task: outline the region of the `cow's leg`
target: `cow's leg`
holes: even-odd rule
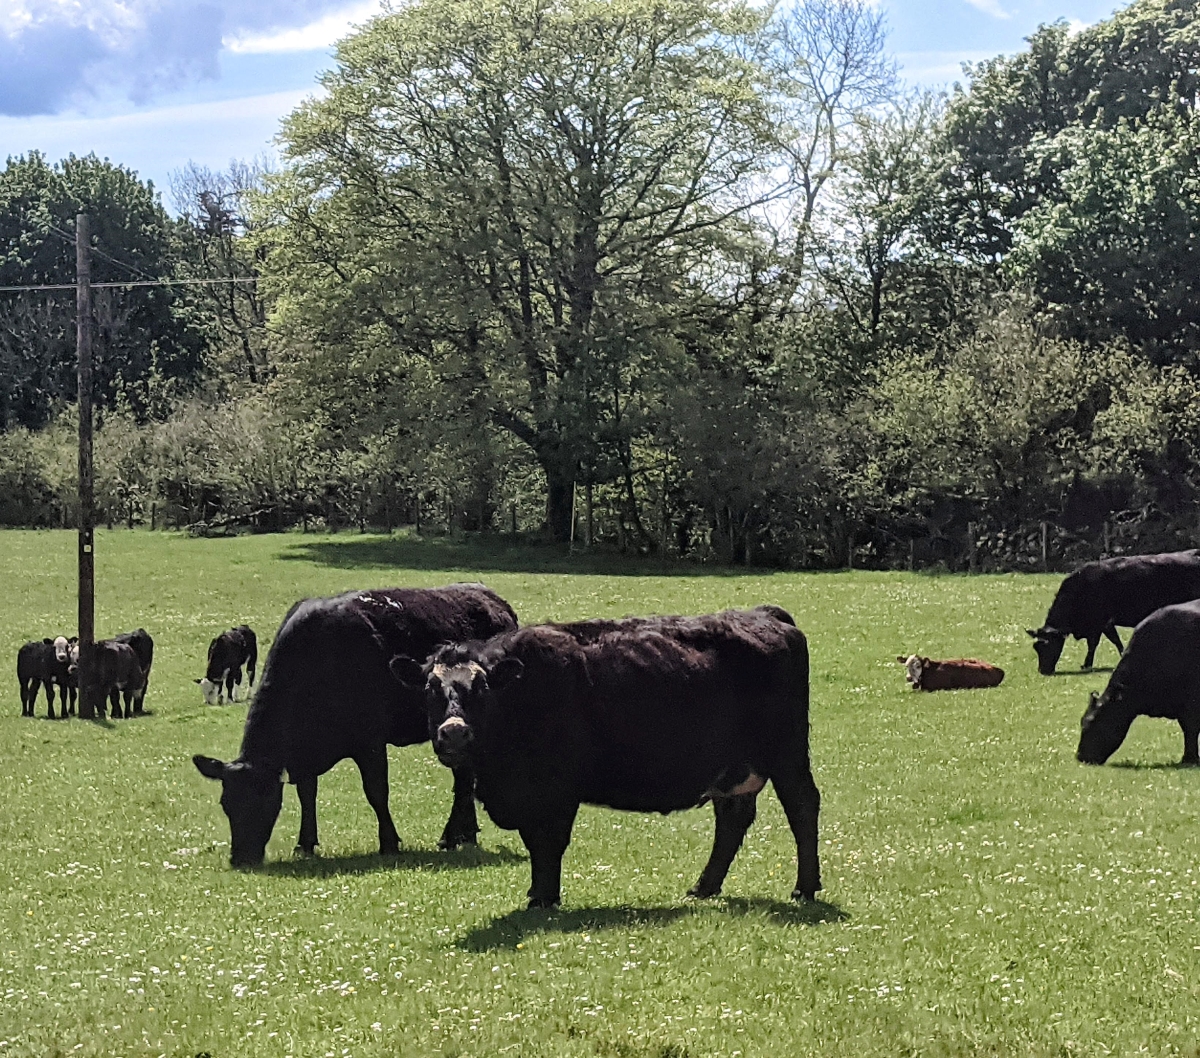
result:
[[[777,773],[771,775],[772,782],[782,804],[797,845],[798,876],[796,886],[791,895],[793,899],[814,899],[816,891],[821,889],[818,849],[818,821],[820,805],[820,795],[812,775],[806,753],[801,760]]]
[[[110,718],[115,719],[122,718],[122,714],[120,702],[120,691],[115,685],[111,690],[109,694]]]
[[[55,686],[54,681],[50,679],[46,679],[43,684],[47,701],[47,719],[55,719],[54,705],[55,695]]]
[[[357,756],[355,761],[359,768],[364,792],[378,819],[380,854],[393,855],[399,852],[399,838],[390,813],[388,802],[388,770],[386,744]]]
[[[453,782],[454,790],[452,811],[437,846],[443,849],[453,849],[464,844],[475,844],[478,831],[474,797],[474,771],[468,767],[461,767],[453,770]]]
[[[1104,631],[1104,635],[1110,640],[1116,648],[1119,654],[1123,652],[1123,647],[1118,633],[1114,624],[1110,623]]]
[[[294,779],[301,810],[301,820],[299,837],[295,851],[308,855],[313,855],[318,842],[316,802],[318,779],[316,775]]]
[[[237,701],[236,692],[236,686],[237,682],[233,670],[228,670],[225,678],[226,696],[228,701],[232,703]]]
[[[70,711],[72,715],[77,715],[77,699],[78,691],[77,686],[72,684],[73,685],[69,685],[70,707]]]
[[[1181,765],[1200,765],[1200,748],[1197,743],[1200,739],[1200,726],[1194,721],[1190,720],[1186,722],[1181,719],[1180,724],[1183,733],[1184,745],[1183,757],[1181,761]]]
[[[31,717],[34,716],[35,704],[40,683],[36,678],[28,682],[28,686],[23,686],[22,693],[23,716]]]
[[[519,828],[519,833],[530,855],[532,881],[528,894],[528,908],[547,908],[557,906],[561,898],[561,871],[563,855],[570,841],[571,831],[578,808],[577,804],[571,806],[559,817],[540,821],[532,826]]]
[[[714,797],[715,827],[714,845],[710,857],[697,882],[689,891],[689,895],[704,898],[717,895],[720,891],[731,864],[744,839],[746,833],[756,816],[756,794],[743,794],[735,796]]]
[[[135,715],[140,715],[144,713],[144,700],[148,686],[148,678],[144,676],[142,686],[134,693],[134,711]]]
[[[126,688],[123,692],[124,708],[124,714],[125,718],[132,718],[133,714],[133,702],[137,692]]]
[[[1101,638],[1101,633],[1087,636],[1087,650],[1082,669],[1089,670],[1093,667],[1095,655],[1097,649]]]

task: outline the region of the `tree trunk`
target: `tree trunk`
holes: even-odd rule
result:
[[[569,474],[548,466],[544,466],[548,481],[546,515],[546,526],[554,541],[564,543],[570,540],[573,509],[573,490],[574,482]]]

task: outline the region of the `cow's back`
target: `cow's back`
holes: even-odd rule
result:
[[[636,810],[667,811],[690,807],[732,761],[767,768],[772,756],[802,739],[807,753],[808,645],[800,630],[767,612],[738,611],[697,618],[664,618],[593,621],[527,628],[506,637],[505,651],[524,662],[526,673],[503,694],[522,714],[508,726],[509,752],[573,772],[583,801]]]
[[[1138,625],[1110,678],[1110,685],[1121,688],[1140,713],[1150,716],[1177,717],[1182,704],[1196,699],[1200,693],[1200,599],[1172,605],[1157,610]]]
[[[1046,625],[1071,634],[1099,634],[1108,623],[1125,627],[1134,627],[1159,608],[1200,598],[1200,551],[1194,550],[1113,558],[1086,563],[1065,578],[1047,615]]]
[[[421,696],[401,687],[388,671],[388,661],[399,652],[423,659],[439,645],[452,640],[486,638],[517,625],[511,607],[491,591],[478,585],[457,585],[442,589],[374,589],[300,601],[289,610],[267,654],[258,691],[248,713],[241,754],[245,760],[265,756],[301,764],[353,756],[364,746],[386,742],[404,746],[429,738]],[[330,765],[313,765],[318,772]]]

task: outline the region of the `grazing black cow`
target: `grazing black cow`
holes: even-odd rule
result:
[[[387,745],[411,745],[429,739],[422,695],[400,688],[388,673],[388,660],[400,652],[424,658],[443,643],[486,637],[517,626],[516,614],[506,602],[481,584],[460,584],[438,589],[381,589],[301,601],[289,611],[268,653],[260,686],[249,709],[239,757],[230,763],[197,754],[192,760],[203,775],[223,782],[221,803],[231,825],[231,861],[236,867],[260,864],[281,806],[284,774],[296,785],[302,811],[297,851],[311,854],[317,844],[316,799],[318,777],[346,757],[354,760],[360,771],[365,795],[378,816],[380,848],[384,854],[398,852],[399,839],[388,808]],[[439,845],[447,849],[475,841],[474,775],[466,767],[454,771],[454,804]]]
[[[139,628],[132,632],[119,634],[113,637],[112,642],[125,644],[131,647],[138,658],[143,672],[143,684],[134,701],[135,712],[139,714],[144,711],[144,700],[153,661],[154,651],[154,643],[152,638],[144,628]]]
[[[1087,652],[1082,668],[1091,669],[1101,637],[1106,636],[1121,652],[1122,646],[1116,626],[1134,627],[1159,608],[1200,598],[1200,551],[1194,549],[1178,552],[1107,559],[1084,564],[1064,579],[1049,610],[1042,628],[1026,630],[1033,639],[1040,674],[1053,675],[1068,635],[1087,641]]]
[[[606,620],[532,626],[479,642],[445,646],[422,666],[410,657],[393,658],[391,671],[403,685],[424,686],[431,734],[438,757],[449,767],[474,766],[477,795],[498,827],[517,830],[531,855],[530,907],[554,906],[559,902],[562,858],[581,802],[641,812],[674,812],[713,800],[717,826],[712,854],[690,895],[716,895],[756,813],[756,796],[769,779],[780,798],[797,844],[798,876],[792,897],[811,899],[820,887],[817,828],[820,798],[809,765],[809,665],[806,639],[783,609],[763,608],[704,616]]]
[[[61,716],[64,720],[75,709],[77,692],[74,680],[69,673],[69,648],[73,641],[60,636],[26,643],[18,650],[17,669],[23,716],[33,717],[39,687],[44,688],[47,701],[47,718],[54,719],[55,686],[60,690]]]
[[[1089,764],[1103,764],[1122,743],[1134,719],[1140,715],[1173,719],[1179,722],[1184,738],[1183,764],[1200,764],[1200,600],[1159,608],[1137,626],[1102,695],[1091,694],[1082,722],[1076,759]]]
[[[246,667],[249,680],[249,687],[253,689],[257,660],[257,641],[255,633],[244,624],[220,634],[211,641],[208,652],[205,678],[194,680],[200,687],[206,704],[220,704],[224,689],[230,702],[237,702],[237,691],[242,679],[242,666]]]

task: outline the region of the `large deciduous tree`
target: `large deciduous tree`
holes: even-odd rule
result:
[[[529,448],[547,478],[547,525],[560,540],[569,533],[574,484],[629,478],[633,434],[645,428],[648,393],[669,384],[673,359],[686,355],[675,335],[724,231],[752,200],[747,181],[762,170],[771,136],[760,65],[748,58],[762,19],[745,5],[711,0],[423,0],[377,19],[338,46],[336,69],[325,78],[326,96],[305,104],[287,121],[283,139],[289,167],[275,180],[272,270],[283,295],[276,321],[304,362],[298,369],[335,378],[349,361],[386,389],[431,375],[454,413],[508,432]]]

